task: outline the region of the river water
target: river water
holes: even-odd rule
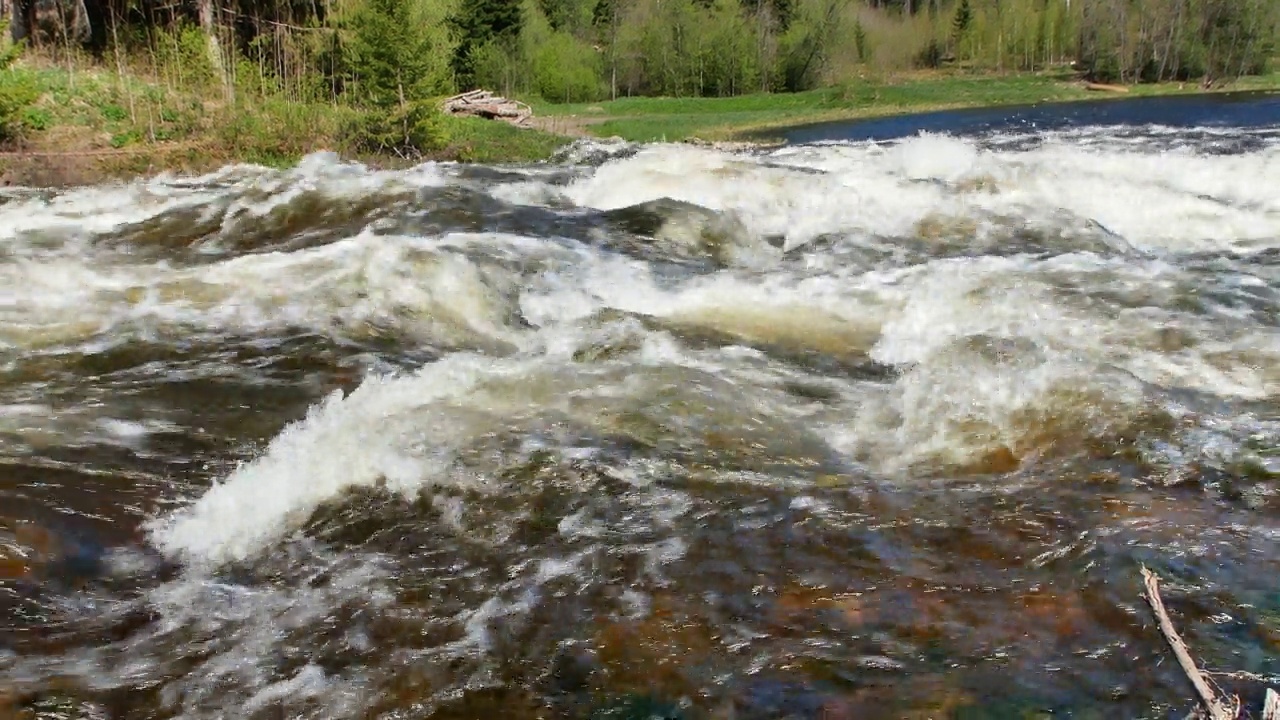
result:
[[[737,153],[682,145],[575,144],[553,163],[518,168],[435,164],[379,172],[320,153],[285,171],[237,165],[210,175],[54,192],[9,190],[0,211],[0,715],[47,718],[877,718],[1184,717],[1192,697],[1142,602],[1140,566],[1159,573],[1174,622],[1220,684],[1255,706],[1280,661],[1280,120],[1269,127],[1098,126],[802,145]]]

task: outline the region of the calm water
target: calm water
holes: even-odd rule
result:
[[[1183,718],[1190,696],[1141,599],[1140,564],[1164,577],[1166,602],[1197,656],[1212,670],[1250,672],[1280,686],[1280,134],[1275,123],[1105,126],[1079,113],[1076,127],[800,145],[745,155],[681,146],[576,145],[554,164],[507,168],[429,164],[403,172],[376,172],[320,154],[285,172],[238,165],[208,176],[50,193],[12,191],[0,206],[0,716],[52,718],[884,718]],[[1218,676],[1256,708],[1262,684]]]
[[[1280,130],[1280,93],[1258,91],[1140,98],[1103,97],[1096,100],[942,111],[853,121],[834,121],[798,126],[768,133],[793,143],[872,141],[904,138],[922,133],[943,133],[953,136],[981,137],[996,134],[1028,135],[1030,140],[1039,140],[1043,134],[1072,130],[1108,127],[1113,131],[1108,137],[1141,137],[1154,128],[1179,131],[1181,141],[1207,139],[1215,131],[1249,129],[1274,137]],[[1230,138],[1256,149],[1251,136]],[[1242,150],[1246,148],[1228,144],[1233,149]]]

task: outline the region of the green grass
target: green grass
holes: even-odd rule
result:
[[[947,109],[1199,92],[1198,85],[1169,83],[1134,86],[1127,95],[1088,91],[1064,73],[1009,75],[944,75],[918,76],[894,82],[858,81],[835,87],[793,94],[760,94],[728,98],[626,98],[594,104],[564,104],[532,103],[536,114],[579,121],[593,136],[618,136],[631,141],[680,140],[696,137],[708,140],[730,139],[789,125]],[[1280,89],[1280,72],[1266,76],[1244,79],[1225,89]]]
[[[68,67],[35,57],[0,73],[0,82],[18,83],[37,92],[38,100],[19,113],[19,137],[27,148],[58,153],[110,150],[137,154],[136,165],[147,168],[149,158],[162,164],[179,157],[184,163],[214,166],[235,160],[288,167],[306,153],[323,149],[344,150],[344,133],[359,113],[341,105],[297,101],[284,96],[240,91],[234,104],[223,102],[221,87],[177,88],[142,74],[85,64]],[[1136,85],[1125,95],[1087,91],[1064,73],[1005,75],[952,73],[915,74],[892,82],[863,80],[796,94],[760,94],[726,98],[628,98],[593,104],[531,103],[544,128],[555,132],[584,131],[600,137],[619,136],[632,141],[739,138],[790,125],[943,109],[1198,92],[1197,84]],[[545,159],[568,141],[564,135],[478,119],[445,117],[447,147],[435,157],[482,162],[527,162]],[[1261,77],[1246,78],[1225,89],[1280,89],[1280,72]],[[364,158],[368,160],[397,162],[392,158]]]
[[[16,83],[34,90],[37,100],[19,113],[17,138],[26,149],[71,155],[88,152],[117,151],[141,155],[137,164],[146,167],[145,156],[170,157],[175,146],[190,146],[207,166],[238,161],[281,167],[290,166],[307,153],[324,149],[346,151],[345,130],[358,118],[359,112],[339,104],[303,102],[281,96],[239,91],[234,103],[223,102],[222,87],[179,88],[135,74],[87,64],[69,70],[65,67],[35,57],[3,73],[0,82]],[[435,158],[493,162],[529,162],[547,158],[568,141],[564,136],[477,119],[445,117],[446,146]],[[365,158],[370,161],[400,164],[399,158]]]
[[[517,128],[506,123],[474,118],[446,117],[445,121],[451,147],[449,152],[464,160],[479,162],[531,162],[545,159],[569,142],[565,137],[538,130]]]

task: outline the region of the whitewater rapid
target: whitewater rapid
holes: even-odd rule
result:
[[[331,717],[359,716],[379,673],[296,664],[286,677],[267,670],[274,628],[307,628],[364,593],[376,607],[395,605],[398,555],[316,533],[325,518],[365,514],[361,493],[387,493],[405,508],[426,507],[442,532],[505,566],[506,581],[475,586],[440,560],[442,611],[420,610],[457,631],[428,631],[408,655],[504,653],[492,619],[538,612],[560,580],[595,583],[593,547],[630,548],[660,587],[696,547],[707,487],[787,489],[791,509],[833,526],[848,519],[820,494],[875,484],[901,493],[942,482],[1063,488],[1123,475],[1146,486],[1174,486],[1208,474],[1233,478],[1247,508],[1272,507],[1280,463],[1280,139],[1235,154],[1164,144],[1156,127],[1143,142],[1098,129],[1039,137],[1034,143],[928,135],[888,143],[836,143],[736,152],[673,144],[577,143],[552,163],[507,169],[430,162],[406,171],[377,171],[319,152],[287,171],[240,165],[198,178],[171,177],[50,194],[11,190],[0,205],[0,429],[10,458],[72,447],[118,447],[158,455],[163,437],[213,434],[190,408],[154,404],[146,388],[212,380],[235,384],[235,408],[263,402],[267,443],[246,438],[208,480],[179,482],[141,523],[147,545],[183,570],[148,593],[166,619],[151,639],[196,624],[225,636],[168,702],[190,717],[215,716],[219,686],[259,709],[281,702],[330,704]],[[127,685],[164,662],[145,656],[141,645],[94,651],[78,661],[105,688]],[[574,502],[547,527],[546,547],[522,536],[532,496],[548,477]],[[224,573],[281,563],[339,581],[237,589]],[[275,348],[302,342],[333,385],[308,384]],[[305,385],[308,410],[275,413],[271,392]],[[642,613],[652,597],[634,588],[612,598],[621,613]],[[486,679],[440,676],[434,698]],[[215,610],[229,593],[243,610]]]

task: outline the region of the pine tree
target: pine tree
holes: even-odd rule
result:
[[[969,0],[959,0],[953,20],[952,24],[954,37],[957,42],[963,37],[971,25],[973,17]]]
[[[459,85],[468,88],[474,79],[473,53],[490,42],[511,42],[518,36],[523,26],[523,15],[520,0],[467,0],[462,3],[459,12],[450,19],[450,24],[456,35],[458,42],[452,65]]]
[[[431,93],[430,60],[433,49],[429,41],[412,22],[408,0],[366,0],[352,19],[352,34],[349,49],[357,76],[356,95],[362,104],[382,109],[388,109],[405,103],[409,100]]]
[[[352,18],[352,35],[348,48],[352,73],[355,77],[353,97],[367,110],[352,132],[357,145],[374,152],[395,152],[402,155],[416,154],[442,146],[445,141],[438,110],[427,98],[442,88],[441,79],[432,76],[430,60],[433,48],[429,38],[412,20],[408,0],[367,0]]]

